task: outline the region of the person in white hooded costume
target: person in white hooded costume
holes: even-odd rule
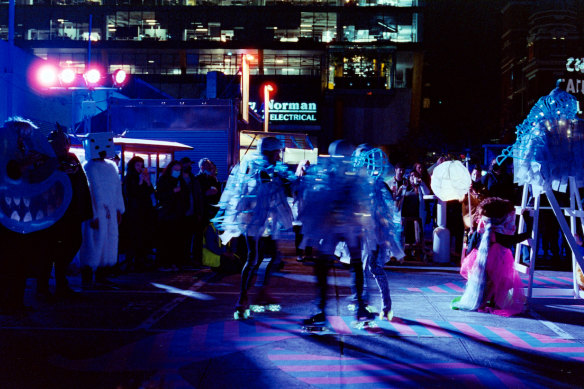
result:
[[[85,284],[90,283],[92,279],[92,273],[95,272],[96,281],[103,281],[107,268],[116,264],[118,256],[118,226],[121,220],[121,216],[124,211],[124,202],[122,193],[121,182],[117,166],[110,158],[114,155],[113,133],[91,133],[84,140],[84,145],[87,162],[83,165],[88,181],[92,200],[94,219],[83,223],[83,241],[80,253],[80,263],[82,267],[82,279]]]

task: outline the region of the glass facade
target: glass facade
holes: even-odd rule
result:
[[[55,5],[59,6],[72,5],[100,5],[121,6],[125,5],[134,7],[139,6],[270,6],[286,4],[286,5],[307,6],[379,6],[406,7],[415,7],[419,5],[419,0],[284,0],[180,0],[16,0],[16,5]],[[8,3],[8,0],[3,0],[2,3]]]
[[[91,27],[91,40],[96,41],[104,40],[137,41],[201,41],[222,42],[258,40],[265,42],[294,42],[309,41],[321,43],[342,42],[366,43],[375,42],[402,43],[414,43],[419,41],[418,32],[418,14],[413,12],[395,15],[388,11],[352,13],[346,7],[342,7],[340,12],[333,10],[324,12],[318,11],[306,11],[296,8],[295,12],[277,15],[281,12],[273,12],[270,18],[262,18],[262,8],[247,9],[242,18],[226,18],[221,16],[218,8],[211,8],[215,12],[186,14],[178,18],[170,7],[163,11],[127,11],[104,12],[94,15]],[[35,40],[89,40],[90,28],[88,15],[91,11],[72,13],[69,7],[59,7],[48,17],[39,15],[40,19],[23,20],[15,29],[16,39]],[[0,19],[0,30],[3,40],[7,38],[7,25]]]
[[[185,0],[177,1],[147,0],[107,0],[87,1],[65,0],[17,0],[15,36],[17,43],[22,42],[40,57],[54,61],[63,67],[71,67],[83,73],[87,62],[87,40],[95,42],[91,60],[99,62],[110,72],[121,68],[135,75],[203,75],[210,71],[218,71],[231,76],[237,75],[241,68],[241,56],[245,53],[252,54],[255,60],[250,69],[252,75],[275,76],[300,76],[321,77],[323,88],[368,88],[387,89],[407,87],[407,75],[413,64],[402,60],[398,52],[413,49],[420,40],[419,31],[420,8],[417,0],[305,0],[282,1],[258,0]],[[7,21],[8,5],[0,5],[0,38],[6,39],[8,34]]]

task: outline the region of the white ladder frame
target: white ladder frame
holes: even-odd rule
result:
[[[532,302],[536,299],[543,300],[547,303],[570,303],[581,304],[580,299],[584,298],[584,291],[580,290],[577,281],[577,265],[584,270],[584,258],[576,253],[583,254],[582,248],[578,246],[573,235],[577,230],[577,219],[579,219],[584,232],[584,212],[575,177],[568,177],[570,194],[570,207],[560,207],[550,185],[545,185],[544,190],[550,204],[549,208],[540,206],[540,194],[535,194],[533,207],[527,207],[530,183],[523,186],[521,206],[516,208],[516,213],[520,215],[518,228],[518,232],[525,232],[525,222],[521,209],[528,209],[533,219],[533,227],[531,233],[533,245],[530,249],[529,265],[521,262],[521,247],[527,245],[526,241],[520,242],[516,245],[515,256],[515,269],[524,274],[528,274],[527,302]],[[533,281],[538,245],[538,236],[539,214],[541,209],[552,210],[572,251],[572,289],[546,289],[545,297],[533,296],[543,288],[533,288]],[[566,221],[564,215],[570,217],[570,227]],[[546,297],[553,295],[559,298]]]

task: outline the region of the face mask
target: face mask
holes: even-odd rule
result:
[[[211,176],[212,174],[213,173],[207,170],[203,170],[203,172],[202,170],[203,174]]]
[[[181,171],[175,170],[173,170],[171,174],[172,176],[172,177],[176,178],[180,177],[181,173]]]

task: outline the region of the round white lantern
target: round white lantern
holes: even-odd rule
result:
[[[471,178],[468,169],[459,161],[445,161],[434,168],[431,180],[431,187],[435,195],[442,201],[459,200],[463,200],[471,185]]]

